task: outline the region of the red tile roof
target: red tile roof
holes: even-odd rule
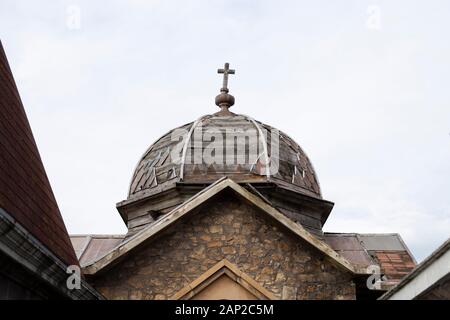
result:
[[[390,251],[382,250],[380,251],[373,251],[373,255],[375,259],[379,264],[381,268],[382,273],[388,275],[389,280],[396,282],[404,277],[408,274],[415,268],[415,264],[408,252],[404,251]]]
[[[64,262],[68,264],[78,264],[78,262],[44,168],[23,106],[8,63],[6,55],[0,41],[0,207],[17,220],[21,225]]]

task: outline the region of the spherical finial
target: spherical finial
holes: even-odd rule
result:
[[[223,92],[216,96],[215,100],[215,104],[220,107],[228,107],[228,108],[234,105],[235,101],[235,99],[232,95],[225,92]]]

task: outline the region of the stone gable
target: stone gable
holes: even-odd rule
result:
[[[154,240],[130,253],[124,260],[100,275],[93,281],[94,286],[109,299],[168,299],[222,259],[228,260],[271,292],[281,299],[355,299],[355,288],[349,274],[336,268],[324,258],[322,254],[301,239],[297,237],[253,206],[243,202],[230,192],[224,192],[205,203],[194,213],[189,214],[180,222],[170,227]]]

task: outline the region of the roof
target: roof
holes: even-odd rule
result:
[[[76,269],[73,264],[70,269],[61,259],[54,254],[10,215],[0,207],[0,273],[8,276],[14,282],[24,285],[39,297],[45,299],[53,297],[59,299],[64,297],[69,299],[78,300],[104,299],[104,297],[93,288],[82,278],[79,285],[76,291],[67,286],[68,272],[73,273]],[[4,288],[0,284],[0,291]]]
[[[390,287],[400,282],[402,278],[411,272],[416,267],[416,262],[413,256],[399,234],[391,233],[379,234],[337,233],[324,233],[324,240],[329,246],[343,257],[360,269],[366,269],[370,266],[379,264],[382,274],[388,277],[384,280],[384,285]],[[125,235],[72,235],[71,240],[81,264],[84,267],[94,263],[101,258],[120,245],[125,238]]]
[[[450,299],[450,238],[423,261],[399,283],[389,291],[383,295],[380,299],[387,300],[404,300],[428,298],[435,299]]]
[[[324,233],[324,240],[329,246],[347,260],[360,268],[366,268],[372,265],[379,265],[383,274],[387,276],[386,284],[393,285],[399,283],[401,279],[415,268],[416,264],[415,260],[408,248],[401,239],[400,235],[391,233],[383,234],[334,233]],[[83,267],[91,264],[102,257],[120,244],[125,239],[125,235],[71,235],[71,240],[81,264]]]
[[[218,113],[204,116],[195,121],[171,130],[151,145],[141,158],[136,168],[131,181],[128,200],[138,199],[149,194],[158,193],[160,189],[181,181],[189,183],[212,183],[221,177],[226,176],[239,183],[246,182],[253,182],[282,181],[296,187],[298,191],[316,197],[321,198],[319,182],[311,162],[305,153],[297,143],[284,133],[270,126],[257,121],[247,116],[230,113]],[[266,164],[270,164],[271,170],[268,170]]]
[[[64,223],[48,179],[23,106],[8,63],[6,55],[0,41],[0,207],[65,263],[70,265],[79,264],[72,246]]]
[[[75,250],[76,254],[81,266],[88,265],[96,260],[100,257],[104,255],[117,246],[125,239],[125,235],[71,235],[70,239]]]
[[[266,202],[261,197],[250,192],[233,181],[228,178],[222,178],[206,188],[184,203],[171,211],[155,222],[121,243],[110,251],[93,262],[84,266],[84,274],[94,274],[125,257],[131,251],[151,239],[181,218],[195,209],[212,197],[226,189],[230,189],[240,197],[251,203],[276,220],[296,235],[324,254],[327,259],[337,267],[353,274],[367,274],[366,270],[362,270],[336,252],[328,245],[308,232],[300,225],[292,221]]]
[[[362,268],[367,268],[372,265],[377,265],[381,268],[380,272],[386,276],[384,284],[389,285],[393,285],[397,283],[405,276],[414,269],[416,263],[414,258],[399,234],[392,233],[384,234],[368,234],[346,233],[324,233],[324,240],[337,252],[356,265]]]

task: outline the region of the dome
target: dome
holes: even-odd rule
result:
[[[174,129],[170,131],[151,145],[139,161],[131,181],[128,200],[135,200],[167,190],[180,183],[187,184],[210,184],[225,176],[239,183],[274,183],[301,193],[322,199],[318,181],[312,165],[308,158],[299,145],[285,134],[270,126],[257,121],[247,116],[235,114],[229,111],[230,107],[234,105],[236,99],[229,93],[228,84],[228,74],[234,74],[235,70],[229,68],[229,63],[225,63],[223,70],[218,68],[218,73],[223,74],[223,85],[215,99],[215,104],[221,108],[219,112],[201,117],[196,121]]]
[[[318,180],[312,165],[310,161],[299,145],[288,136],[277,129],[246,116],[230,113],[227,108],[217,113],[204,116],[195,121],[169,131],[148,148],[140,160],[133,175],[129,192],[129,199],[145,195],[158,193],[178,183],[208,184],[226,176],[239,183],[278,183],[297,191],[318,198],[322,198]]]

